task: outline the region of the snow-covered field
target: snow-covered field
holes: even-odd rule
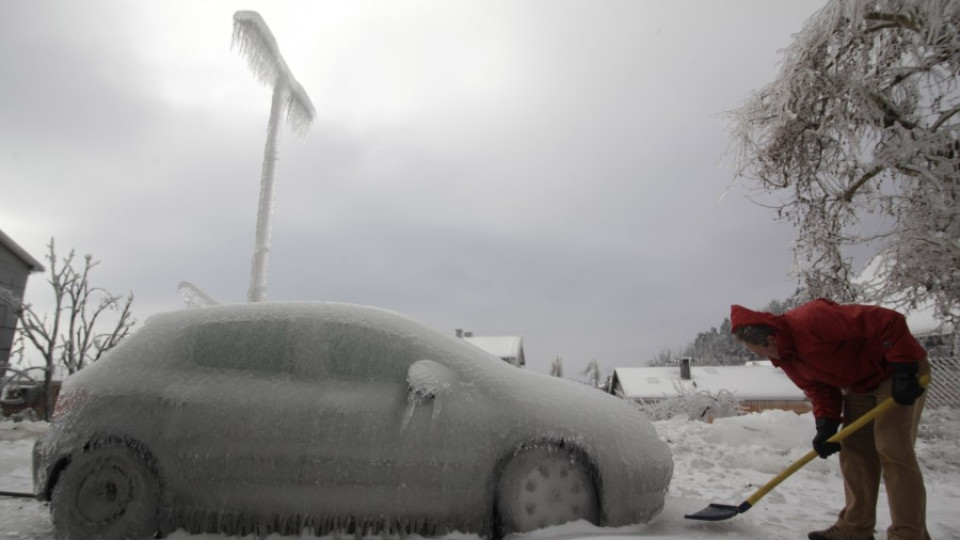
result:
[[[738,504],[806,451],[813,433],[813,417],[778,411],[721,419],[710,425],[678,418],[655,423],[660,434],[672,449],[676,468],[665,510],[648,524],[610,529],[579,522],[518,535],[510,540],[585,539],[593,540],[634,538],[652,540],[720,539],[727,540],[782,540],[805,539],[807,532],[830,524],[843,501],[842,486],[836,459],[814,460],[757,503],[750,511],[725,522],[702,522],[683,519],[685,514],[703,509],[709,503]],[[928,495],[928,523],[933,540],[960,540],[960,411],[936,410],[926,412],[918,450],[925,472]],[[16,423],[0,421],[0,491],[31,491],[30,452],[34,438],[47,427],[42,423]],[[29,499],[0,497],[0,540],[51,539],[53,535],[47,507]],[[890,522],[884,497],[881,493],[877,540],[886,540],[884,530]],[[192,536],[179,531],[170,536],[171,540],[225,540],[219,535]],[[443,538],[457,540],[476,540],[476,536],[455,534]]]

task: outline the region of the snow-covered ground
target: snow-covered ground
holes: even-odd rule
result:
[[[782,540],[805,539],[807,532],[830,524],[842,503],[842,486],[836,459],[814,460],[757,503],[749,512],[724,522],[702,522],[683,519],[685,514],[703,509],[709,503],[738,504],[794,460],[807,452],[814,427],[812,416],[777,411],[723,419],[708,424],[677,418],[655,423],[660,435],[673,449],[675,472],[665,510],[648,524],[610,529],[579,522],[516,536],[510,540],[594,540],[635,538],[650,540],[718,539],[727,540]],[[936,410],[926,412],[917,451],[924,467],[928,494],[928,520],[931,536],[936,540],[960,540],[960,411]],[[14,423],[0,421],[0,491],[31,491],[30,451],[34,438],[47,427],[42,423]],[[0,496],[0,539],[51,539],[53,535],[47,507],[32,500]],[[885,497],[881,493],[877,540],[886,540],[884,530],[889,523]],[[170,536],[171,540],[226,540],[223,535],[188,535],[179,530]],[[443,536],[451,540],[476,540],[477,536],[456,534]]]

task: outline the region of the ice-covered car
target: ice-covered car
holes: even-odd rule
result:
[[[578,383],[522,371],[457,338],[440,334],[393,312],[348,304],[303,302],[217,306],[156,315],[104,358],[65,380],[51,428],[38,440],[33,454],[36,496],[49,501],[57,537],[70,539],[148,537],[182,528],[192,533],[219,532],[229,534],[372,533],[436,535],[455,530],[493,536],[581,519],[611,527],[646,521],[661,510],[672,473],[672,457],[649,420],[623,400]]]

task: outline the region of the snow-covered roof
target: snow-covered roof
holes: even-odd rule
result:
[[[475,346],[500,358],[520,358],[522,353],[522,338],[519,336],[466,336],[461,339]]]
[[[21,247],[1,230],[0,231],[0,245],[4,246],[25,264],[30,270],[32,272],[45,271],[43,265],[31,256]]]
[[[614,377],[623,393],[623,397],[631,399],[657,399],[676,395],[679,389],[695,391],[706,391],[714,395],[723,390],[728,391],[741,400],[805,400],[803,392],[787,377],[785,373],[768,362],[752,362],[742,366],[690,366],[691,379],[683,380],[678,366],[619,368],[614,369]]]

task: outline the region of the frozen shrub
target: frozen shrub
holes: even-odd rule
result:
[[[665,420],[678,415],[685,415],[689,419],[710,422],[717,418],[735,416],[739,414],[740,408],[740,401],[730,391],[722,390],[714,394],[706,390],[698,390],[692,387],[674,384],[676,395],[661,399],[642,402],[637,402],[637,406],[653,421]]]

